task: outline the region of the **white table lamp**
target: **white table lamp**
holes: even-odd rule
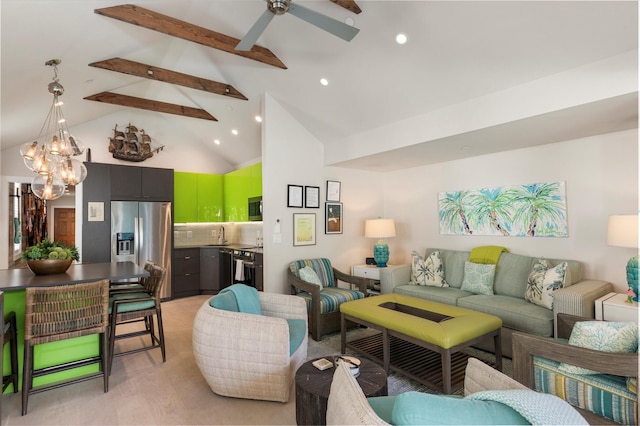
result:
[[[607,244],[611,246],[634,248],[638,248],[638,215],[614,215],[609,217],[608,221]],[[629,288],[631,288],[635,294],[633,301],[639,301],[638,294],[638,274],[639,256],[637,255],[628,260],[626,271],[626,275]]]
[[[377,219],[366,220],[365,225],[365,238],[377,238],[379,239],[374,246],[374,258],[378,267],[386,267],[389,257],[389,249],[387,244],[383,240],[383,238],[396,237],[395,224],[393,219],[383,219],[379,218]]]

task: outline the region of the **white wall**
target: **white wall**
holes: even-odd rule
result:
[[[625,266],[628,259],[636,254],[637,250],[606,246],[607,217],[614,214],[635,214],[638,210],[638,130],[626,131],[553,144],[392,172],[385,175],[385,215],[396,220],[398,237],[388,240],[391,253],[390,263],[409,263],[411,250],[423,251],[427,247],[434,247],[469,250],[475,246],[490,244],[504,246],[516,254],[572,259],[584,262],[585,277],[610,281],[619,293],[626,289]],[[438,192],[554,181],[566,181],[567,208],[569,237],[565,238],[497,237],[489,236],[452,236],[439,234]]]
[[[286,282],[286,269],[289,263],[297,259],[323,257],[330,258],[336,268],[348,273],[351,264],[364,263],[364,258],[372,255],[372,242],[364,238],[364,220],[383,214],[382,174],[329,167],[324,167],[324,146],[305,129],[273,98],[267,94],[264,101],[263,142],[263,195],[264,211],[263,218],[264,240],[264,287],[267,292],[289,293],[290,289]],[[326,200],[326,180],[336,180],[341,182],[341,200],[343,204],[343,234],[324,234],[324,204]],[[287,184],[320,186],[321,209],[287,208]],[[316,246],[293,246],[293,213],[316,213]],[[273,243],[274,231],[279,220],[282,243]]]

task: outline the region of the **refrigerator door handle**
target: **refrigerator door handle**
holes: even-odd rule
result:
[[[138,235],[138,243],[137,241],[138,249],[138,253],[136,257],[139,265],[143,265],[145,260],[140,257],[143,255],[142,250],[144,246],[145,242],[144,227],[143,217],[141,215],[135,219],[136,221],[136,227]]]

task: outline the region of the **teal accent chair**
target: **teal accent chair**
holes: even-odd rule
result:
[[[513,347],[513,377],[519,382],[532,389],[542,392],[556,395],[573,405],[590,424],[616,424],[637,425],[638,421],[637,389],[632,390],[627,379],[638,378],[638,353],[610,353],[569,345],[567,341],[575,324],[580,321],[593,321],[593,319],[564,314],[557,314],[558,339],[547,338],[523,333],[514,333],[512,341]],[[559,368],[560,362],[600,372],[603,374],[572,374],[563,372]]]
[[[303,297],[306,301],[308,313],[308,325],[312,338],[317,341],[321,340],[323,335],[340,330],[340,304],[348,301],[362,299],[367,293],[367,286],[369,279],[346,274],[332,267],[330,260],[326,258],[319,258],[315,259],[301,259],[290,263],[287,273],[287,278],[291,288],[291,294]],[[299,270],[307,266],[311,267],[315,271],[322,285],[322,289],[318,285],[307,282],[300,278]],[[349,284],[348,288],[338,286],[339,281]]]

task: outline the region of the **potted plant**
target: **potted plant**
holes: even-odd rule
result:
[[[27,262],[29,269],[37,275],[44,275],[64,273],[70,266],[73,260],[79,260],[78,249],[74,246],[66,246],[62,243],[57,241],[52,242],[48,239],[45,239],[38,244],[29,247],[21,253],[21,258]]]

